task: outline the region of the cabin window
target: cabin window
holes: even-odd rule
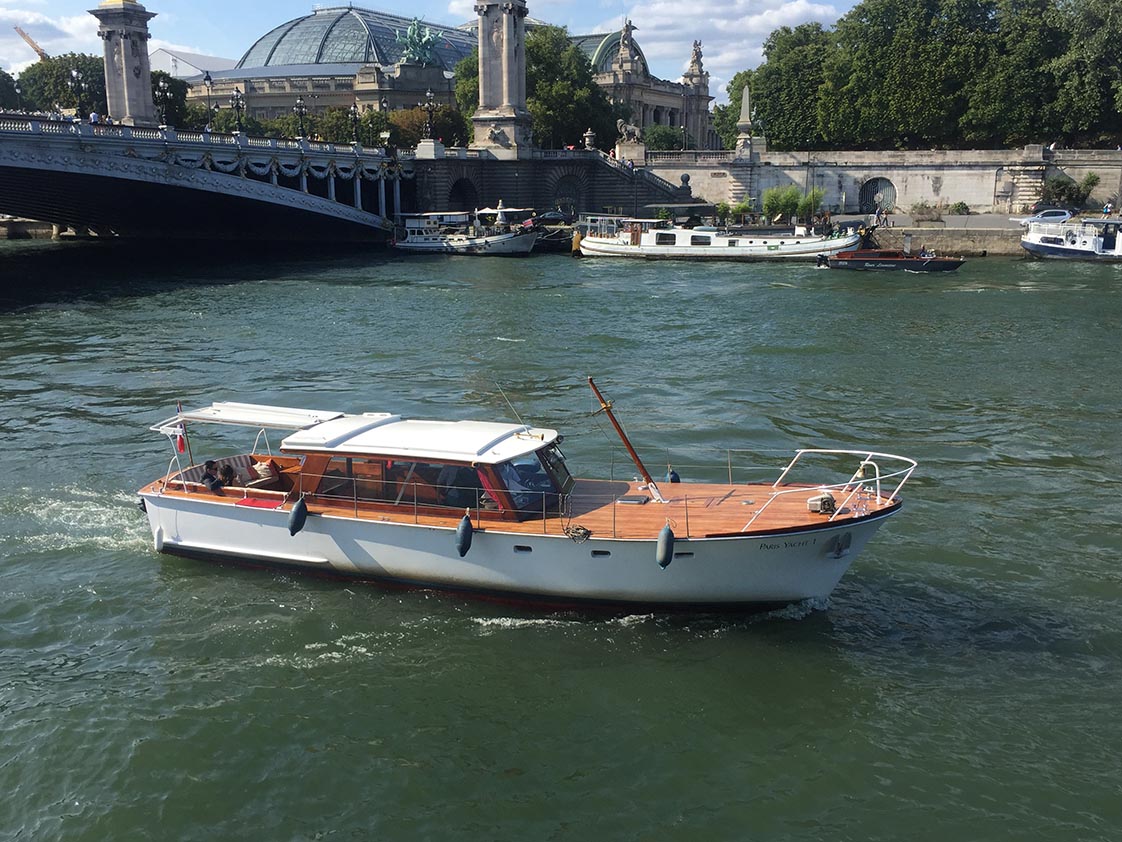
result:
[[[387,469],[385,460],[356,457],[335,457],[328,462],[318,487],[318,495],[325,497],[350,500],[385,500],[387,495],[386,480]]]
[[[574,479],[568,469],[564,455],[555,443],[539,451],[538,454],[547,471],[552,478],[554,487],[563,494],[567,494],[575,483]]]
[[[661,246],[672,246],[676,244],[676,235],[672,233],[664,233],[658,232],[656,236],[655,244]]]
[[[711,245],[711,237],[702,235],[691,235],[690,242],[690,246],[707,246]]]
[[[736,239],[731,239],[726,243],[730,247],[736,247],[738,244],[738,240]]]
[[[512,499],[516,509],[526,512],[542,512],[556,496],[557,490],[550,475],[536,453],[530,453],[497,465],[497,471]]]

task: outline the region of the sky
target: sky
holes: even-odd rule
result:
[[[694,40],[702,41],[704,67],[710,74],[710,92],[719,103],[727,100],[723,88],[735,73],[761,64],[763,40],[775,29],[816,20],[830,26],[854,4],[851,0],[645,0],[635,3],[624,0],[528,0],[529,15],[551,24],[567,26],[571,35],[618,31],[628,17],[636,27],[634,38],[645,54],[653,74],[664,79],[678,80],[688,65]],[[150,22],[151,50],[163,47],[238,60],[255,40],[277,25],[310,13],[315,6],[346,5],[346,0],[266,0],[140,0],[147,10],[158,15]],[[50,55],[77,52],[102,55],[96,19],[88,12],[99,0],[0,0],[0,66],[15,76],[38,58],[12,27],[20,26]],[[474,0],[354,0],[352,4],[442,25],[457,25],[474,18]]]

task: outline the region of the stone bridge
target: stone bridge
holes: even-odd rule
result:
[[[402,207],[402,179],[410,176],[412,160],[389,158],[383,152],[352,145],[193,132],[161,127],[100,126],[15,115],[0,115],[0,213],[37,219],[95,233],[155,239],[212,239],[337,242],[386,242],[393,230],[392,218]]]

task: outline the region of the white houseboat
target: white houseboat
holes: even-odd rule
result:
[[[774,260],[815,260],[820,255],[830,255],[857,247],[862,237],[854,230],[842,229],[827,236],[813,233],[804,226],[795,226],[793,230],[785,233],[767,232],[725,232],[713,227],[681,228],[665,220],[631,218],[612,222],[600,228],[589,228],[578,241],[582,256],[643,258],[648,259],[751,261]]]
[[[603,605],[630,610],[713,610],[770,607],[827,595],[882,524],[902,507],[900,491],[917,464],[908,458],[866,450],[799,450],[773,481],[734,483],[731,459],[727,481],[655,483],[611,413],[611,405],[596,391],[601,407],[616,428],[643,479],[576,479],[570,474],[557,431],[517,423],[411,420],[387,413],[358,414],[223,402],[178,413],[152,428],[176,442],[166,474],[139,490],[158,552],[285,567],[558,607]],[[236,479],[222,486],[207,465],[180,462],[186,434],[198,424],[235,425],[256,438],[251,450],[214,460],[232,468]],[[271,450],[267,430],[287,430],[277,453]]]

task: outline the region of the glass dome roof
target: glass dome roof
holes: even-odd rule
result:
[[[314,64],[375,63],[389,66],[401,60],[403,49],[397,40],[397,32],[405,33],[412,21],[408,18],[349,6],[316,9],[312,14],[288,22],[271,30],[250,47],[237,65],[238,69]],[[476,37],[469,31],[422,23],[438,36],[433,48],[437,63],[450,72],[461,59],[471,54],[476,45]]]

